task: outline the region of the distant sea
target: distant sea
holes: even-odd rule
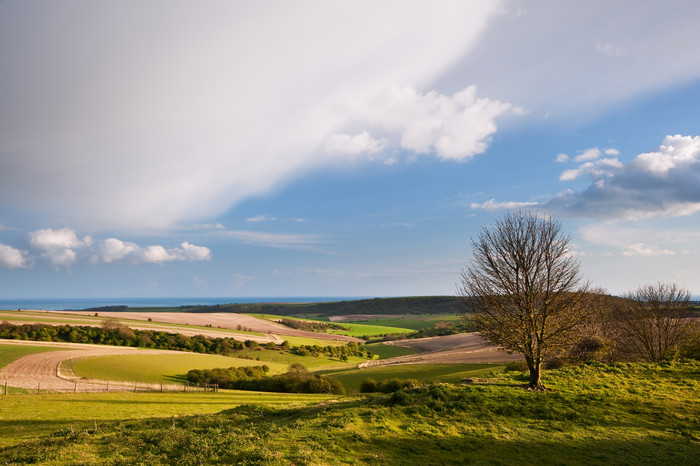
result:
[[[234,297],[176,297],[149,297],[147,298],[60,298],[52,299],[48,298],[36,299],[0,299],[0,309],[6,310],[27,309],[52,310],[76,310],[108,306],[149,307],[174,307],[194,305],[209,305],[239,303],[295,303],[340,301],[366,299],[365,297],[248,297],[244,298]]]

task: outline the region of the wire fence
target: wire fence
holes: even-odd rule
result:
[[[215,393],[219,391],[219,385],[202,383],[198,384],[186,383],[181,384],[169,383],[151,383],[135,382],[113,381],[95,381],[73,380],[71,388],[68,384],[63,384],[59,387],[49,383],[44,383],[43,388],[41,382],[37,382],[35,386],[25,383],[20,386],[16,386],[7,382],[0,382],[0,395],[27,394],[65,393],[128,392],[213,392]]]

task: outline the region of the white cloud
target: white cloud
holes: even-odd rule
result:
[[[623,255],[628,256],[643,256],[650,257],[648,256],[671,255],[675,255],[674,251],[666,249],[661,249],[642,243],[635,243],[627,246],[627,250],[622,253]]]
[[[46,260],[52,265],[56,267],[68,267],[75,263],[77,259],[76,249],[92,245],[92,240],[88,235],[82,241],[78,239],[74,231],[68,228],[64,228],[56,230],[48,228],[35,231],[29,233],[29,240],[31,247],[40,251],[40,257]]]
[[[379,152],[386,146],[386,141],[382,139],[375,139],[366,131],[354,136],[346,134],[334,134],[329,137],[326,142],[325,147],[326,152],[345,155],[356,155],[365,153],[372,154]]]
[[[613,156],[617,156],[620,154],[619,150],[618,150],[614,148],[609,148],[604,150],[605,155]]]
[[[559,153],[556,158],[556,162],[561,163],[569,162],[570,158],[567,154],[563,153]]]
[[[332,134],[349,134],[351,150],[379,149],[378,137],[364,138],[355,116],[336,104],[350,94],[369,101],[400,85],[404,89],[430,89],[437,77],[476,46],[487,25],[501,10],[500,2],[447,0],[438,4],[394,0],[369,4],[346,1],[309,3],[304,7],[282,0],[262,3],[218,2],[184,3],[173,9],[167,1],[145,2],[137,11],[127,4],[116,3],[108,8],[94,3],[0,2],[0,60],[3,64],[0,117],[0,197],[15,200],[13,207],[41,216],[47,222],[64,221],[93,232],[110,228],[166,228],[213,217],[247,198],[275,189],[297,176],[329,163],[323,145]],[[482,151],[495,128],[494,119],[507,111],[507,105],[483,98],[467,103],[429,93],[403,103],[405,109],[426,110],[423,126],[434,116],[442,119],[443,128],[425,137],[419,128],[400,127],[402,142],[411,149],[433,146],[441,158],[458,158]],[[442,106],[440,111],[421,107]]]
[[[277,221],[276,217],[272,217],[267,215],[258,215],[258,216],[247,218],[244,220],[247,222],[255,223],[259,222],[270,221]]]
[[[189,261],[210,260],[212,256],[209,248],[194,245],[188,242],[183,242],[176,248],[167,249],[160,245],[153,245],[143,248],[132,242],[126,242],[113,237],[102,240],[94,240],[87,235],[80,241],[72,229],[66,228],[58,230],[48,228],[29,233],[30,246],[39,252],[39,257],[56,267],[69,267],[82,258],[87,258],[93,265],[101,263],[110,263],[124,261],[135,264],[142,263],[160,263],[172,261]]]
[[[139,250],[139,247],[135,243],[125,242],[115,238],[108,238],[102,242],[98,249],[100,251],[99,260],[106,263],[122,260],[127,256]]]
[[[30,243],[32,247],[46,251],[75,248],[83,244],[77,237],[74,231],[68,228],[64,228],[57,230],[49,228],[39,230],[29,233]]]
[[[348,115],[355,115],[356,124],[360,125],[379,135],[382,139],[376,139],[366,130],[361,133],[358,141],[342,135],[336,135],[340,142],[356,142],[357,148],[367,152],[368,145],[377,151],[385,145],[396,145],[419,154],[435,153],[440,159],[465,160],[486,150],[497,128],[495,120],[503,115],[523,114],[524,110],[511,104],[485,98],[478,98],[476,86],[470,86],[448,97],[434,91],[421,93],[412,87],[393,87],[368,99],[359,97],[346,98],[344,103],[337,104],[345,108]]]
[[[616,158],[608,158],[587,162],[576,169],[568,170],[562,173],[559,180],[571,180],[583,175],[590,178],[591,184],[580,193],[569,190],[560,193],[546,204],[548,208],[568,214],[604,218],[616,218],[621,216],[630,219],[637,219],[658,216],[674,217],[694,214],[700,210],[700,136],[669,135],[664,138],[663,142],[656,151],[640,154],[632,161],[623,164]]]
[[[11,269],[20,268],[28,268],[31,264],[27,252],[18,249],[8,245],[0,243],[0,267]]]
[[[187,242],[180,243],[180,248],[176,250],[176,254],[183,260],[193,261],[197,261],[210,260],[212,256],[210,249],[206,247],[193,245]]]
[[[579,155],[573,159],[578,162],[594,160],[598,158],[602,155],[601,151],[596,146],[595,148],[591,148],[584,151]]]
[[[491,199],[481,204],[477,203],[471,203],[470,205],[471,209],[482,209],[490,212],[494,211],[503,210],[512,210],[530,207],[534,207],[540,204],[536,202],[498,202],[494,199]]]

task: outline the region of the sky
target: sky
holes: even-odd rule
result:
[[[523,208],[556,217],[569,237],[585,278],[616,295],[649,283],[674,282],[700,296],[700,54],[699,1],[495,1],[180,1],[4,0],[0,8],[0,298],[123,297],[185,297],[402,296],[455,294],[460,271],[469,264],[472,238],[510,210]]]

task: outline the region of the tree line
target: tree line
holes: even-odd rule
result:
[[[56,326],[38,323],[14,325],[6,321],[0,322],[0,338],[5,339],[56,342],[65,342],[137,347],[167,350],[175,350],[209,354],[231,355],[246,349],[264,349],[289,352],[301,356],[314,356],[325,355],[331,358],[346,360],[351,356],[357,356],[370,358],[374,355],[363,346],[351,341],[346,346],[325,346],[313,345],[291,346],[286,340],[279,345],[271,341],[263,345],[253,340],[239,341],[232,338],[209,337],[201,335],[193,336],[185,336],[180,334],[147,329],[143,330],[132,329],[115,319],[106,319],[100,327],[62,325]]]

